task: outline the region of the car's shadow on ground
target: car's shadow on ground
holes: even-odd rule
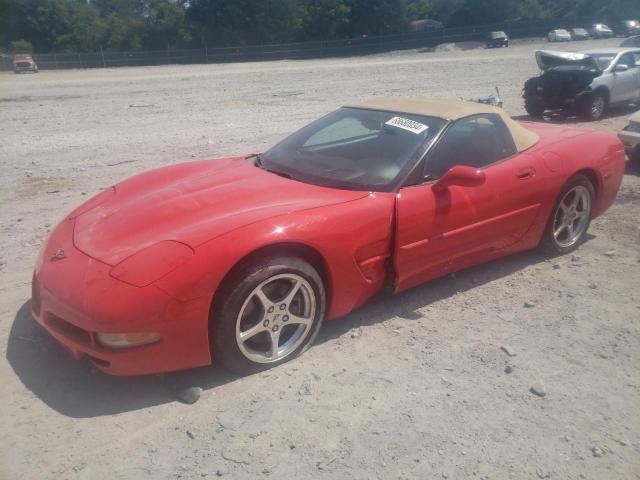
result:
[[[9,337],[6,357],[9,363],[19,378],[28,389],[51,408],[66,416],[77,418],[83,418],[114,414],[140,409],[175,401],[174,391],[191,386],[212,389],[233,381],[239,378],[217,366],[201,368],[162,376],[118,377],[109,376],[98,371],[88,361],[76,361],[32,319],[29,300],[16,313]],[[354,328],[376,324],[394,317],[404,318],[410,321],[422,318],[417,310],[432,303],[471,289],[548,259],[537,252],[528,252],[508,257],[444,277],[395,296],[390,294],[380,294],[364,307],[341,319],[325,323],[315,343],[322,343],[337,338]]]
[[[590,122],[576,115],[565,115],[560,112],[548,112],[541,118],[536,118],[526,114],[513,116],[512,118],[516,120],[530,121],[557,124],[577,124],[588,127],[595,122]],[[628,117],[640,109],[640,105],[631,104],[627,105],[613,106],[607,109],[601,118],[600,121],[623,116],[624,117]],[[597,128],[596,123],[593,128]]]
[[[9,363],[19,378],[28,389],[51,408],[66,416],[77,418],[82,418],[113,414],[145,408],[174,401],[174,390],[184,385],[192,384],[208,388],[214,388],[237,378],[218,367],[212,367],[197,369],[179,374],[175,379],[170,375],[154,375],[131,377],[119,377],[107,375],[99,371],[87,360],[77,361],[40,326],[31,316],[31,302],[27,301],[17,312],[9,336],[6,356]],[[184,379],[179,377],[186,375]]]

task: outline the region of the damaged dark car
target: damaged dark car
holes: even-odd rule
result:
[[[561,111],[566,115],[577,115],[587,120],[599,120],[610,105],[640,102],[640,50],[630,49],[610,49],[578,53],[550,51],[536,51],[536,59],[542,74],[528,80],[525,84],[523,94],[526,112],[532,117],[539,118],[547,111]]]

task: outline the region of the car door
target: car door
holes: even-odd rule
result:
[[[511,251],[525,235],[540,209],[540,179],[537,173],[538,158],[527,154],[518,154],[509,131],[500,117],[494,114],[465,117],[451,125],[425,159],[424,167],[425,183],[404,187],[398,193],[396,205],[396,239],[394,250],[397,290],[402,290],[458,269],[496,257]],[[440,192],[434,191],[434,187],[450,168],[456,165],[467,165],[481,170],[484,175],[484,183],[474,186],[453,185]]]
[[[611,92],[611,103],[616,103],[637,100],[640,87],[640,68],[636,64],[636,59],[632,53],[626,53],[620,57],[613,67],[612,71],[613,81]],[[616,71],[617,67],[621,65],[626,65],[627,71]]]
[[[635,83],[635,95],[631,100],[640,100],[640,50],[632,53],[633,57],[634,71],[636,80]]]

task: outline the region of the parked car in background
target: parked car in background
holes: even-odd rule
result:
[[[548,42],[563,42],[572,40],[571,34],[567,30],[563,29],[556,29],[549,32],[548,37]]]
[[[599,23],[601,24],[593,24],[590,31],[591,36],[596,39],[607,38],[612,38],[614,35],[613,31],[605,24]]]
[[[621,23],[620,28],[616,30],[616,34],[626,37],[636,35],[640,35],[640,22],[637,20],[626,20]]]
[[[580,53],[549,51],[536,51],[536,59],[539,67],[543,72],[540,76],[529,79],[524,87],[525,110],[533,117],[541,117],[546,110],[562,110],[567,114],[575,113],[588,120],[598,120],[609,106],[615,104],[626,104],[640,101],[640,49],[611,48],[588,51]]]
[[[489,34],[486,45],[487,45],[487,48],[494,48],[509,47],[509,39],[504,31],[494,31]]]
[[[635,36],[627,38],[620,44],[620,47],[627,48],[640,48],[640,35],[636,36]]]
[[[620,139],[624,145],[630,160],[640,162],[640,110],[630,117],[628,125],[619,134]]]
[[[583,28],[573,28],[570,32],[572,40],[577,41],[582,40],[586,40],[590,39],[590,36],[587,30]]]
[[[30,54],[16,54],[13,59],[13,67],[15,74],[19,73],[28,72],[37,73],[38,69],[37,65],[33,59]]]

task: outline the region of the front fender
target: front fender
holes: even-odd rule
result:
[[[194,256],[177,270],[157,282],[157,286],[183,302],[203,297],[210,303],[217,289],[233,267],[253,252],[268,246],[286,243],[302,244],[315,250],[323,259],[327,270],[330,304],[327,309],[329,319],[346,314],[363,303],[377,291],[385,280],[385,262],[390,257],[395,193],[373,193],[359,199],[335,205],[319,207],[274,217],[236,229],[197,247]]]

